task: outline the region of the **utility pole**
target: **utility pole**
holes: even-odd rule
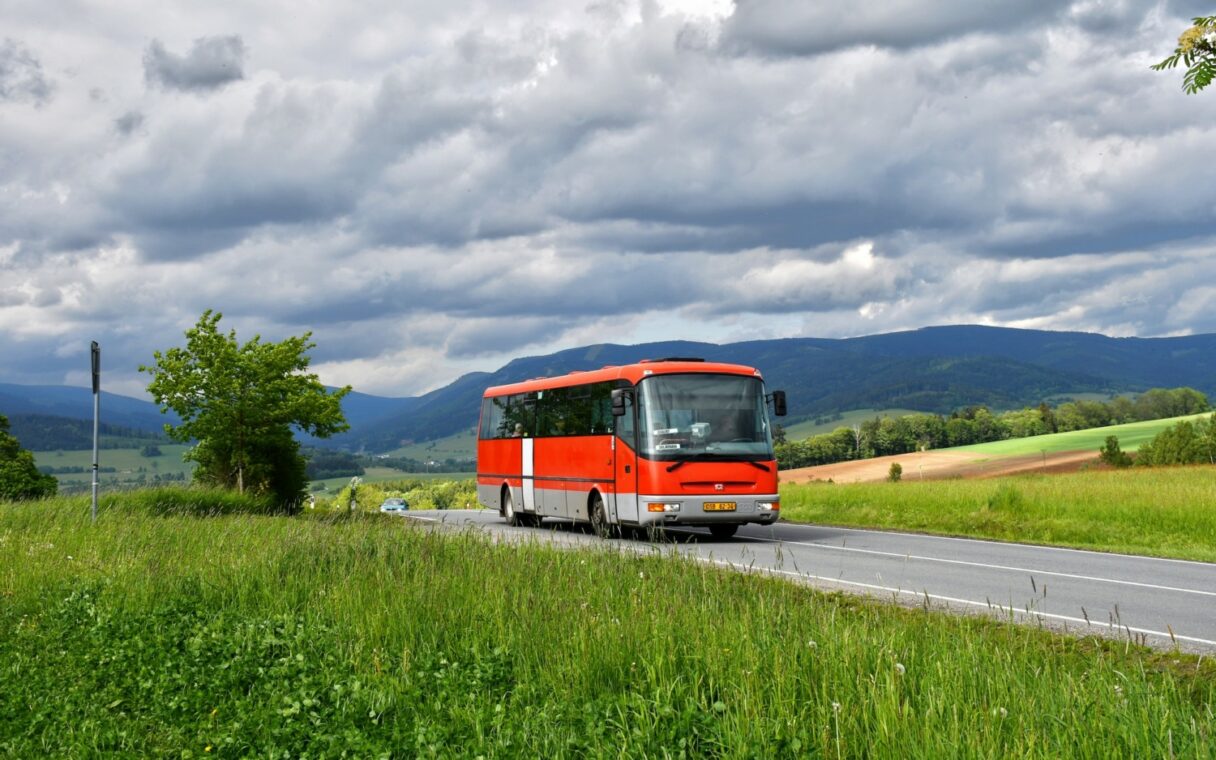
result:
[[[98,477],[99,473],[98,444],[99,437],[100,383],[100,351],[99,344],[95,341],[91,341],[91,369],[93,400],[93,427],[91,519],[95,522],[97,517],[98,495],[99,486]]]

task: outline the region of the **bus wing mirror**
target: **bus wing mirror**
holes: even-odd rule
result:
[[[787,412],[786,392],[782,390],[775,390],[772,394],[774,413],[777,416],[786,416]]]
[[[626,400],[629,393],[627,389],[620,388],[611,390],[611,403],[612,413],[614,417],[620,417],[626,415]]]

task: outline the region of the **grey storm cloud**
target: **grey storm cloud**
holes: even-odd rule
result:
[[[845,47],[871,45],[901,48],[922,46],[965,33],[1008,31],[1012,28],[1033,24],[1059,13],[1070,6],[1069,0],[1038,0],[1026,4],[1004,0],[946,0],[929,5],[915,0],[891,0],[881,3],[860,3],[832,0],[809,2],[802,0],[735,0],[735,11],[725,26],[722,39],[726,47],[748,52],[778,55],[811,55]]]
[[[899,0],[888,5],[740,0],[718,16],[684,16],[674,0],[623,0],[584,7],[555,0],[401,8],[389,0],[358,8],[256,1],[211,9],[208,27],[243,31],[179,46],[171,18],[149,13],[134,36],[79,31],[80,45],[43,44],[57,17],[32,3],[14,16],[10,33],[38,42],[38,56],[19,43],[1,45],[0,104],[0,347],[22,370],[0,370],[0,379],[70,376],[72,340],[92,329],[130,367],[175,341],[206,307],[220,310],[239,332],[275,336],[313,331],[325,381],[388,394],[419,391],[513,357],[583,343],[859,334],[959,321],[1147,335],[1216,330],[1216,278],[1202,262],[1216,244],[1216,175],[1205,157],[1216,135],[1216,96],[1184,97],[1175,77],[1149,71],[1195,10],[1186,3],[1115,0],[1028,3]],[[134,16],[98,6],[79,21],[81,29],[117,29]]]
[[[9,100],[23,100],[41,104],[50,98],[53,88],[51,82],[46,78],[40,61],[30,50],[18,41],[7,38],[0,42],[0,101]]]
[[[145,119],[144,115],[137,111],[130,111],[115,119],[115,127],[122,135],[130,135],[138,130],[143,126]]]
[[[168,52],[160,40],[153,40],[145,52],[143,61],[146,80],[151,84],[183,91],[210,91],[244,78],[243,70],[246,48],[241,35],[201,37],[194,41],[188,53],[181,55]]]

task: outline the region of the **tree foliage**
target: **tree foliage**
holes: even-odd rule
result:
[[[1103,462],[1115,468],[1124,468],[1129,467],[1132,463],[1132,459],[1127,453],[1122,451],[1117,436],[1111,435],[1106,437],[1104,444],[1099,450],[1099,459]]]
[[[348,428],[339,401],[352,390],[348,386],[330,394],[314,374],[308,373],[311,332],[276,343],[264,342],[256,335],[243,345],[238,342],[234,330],[223,335],[217,326],[223,314],[206,310],[194,327],[186,331],[187,346],[154,353],[155,364],[139,368],[153,376],[147,389],[164,411],[172,410],[183,420],[179,426],[165,425],[169,437],[180,442],[198,441],[186,457],[196,462],[195,481],[245,491],[274,493],[284,505],[299,503],[306,485],[305,462],[293,434],[293,427],[323,439]]]
[[[1195,94],[1207,87],[1216,77],[1216,16],[1193,17],[1192,25],[1181,34],[1178,40],[1178,45],[1173,54],[1151,67],[1154,70],[1172,69],[1181,63],[1188,68],[1183,80],[1183,90],[1189,94]]]
[[[55,477],[40,472],[36,466],[33,453],[21,447],[18,439],[9,433],[9,421],[4,415],[0,415],[0,499],[19,500],[39,498],[55,495],[58,484]]]
[[[1160,432],[1150,441],[1139,448],[1136,459],[1136,464],[1142,466],[1157,466],[1195,464],[1216,464],[1216,414],[1211,417],[1194,421],[1182,421]]]
[[[860,424],[856,430],[845,427],[801,441],[775,443],[775,451],[780,469],[787,469],[933,449],[1093,428],[1138,421],[1161,419],[1205,412],[1211,408],[1205,394],[1191,387],[1168,389],[1154,388],[1133,399],[1121,396],[1108,401],[1069,401],[1052,408],[1046,404],[996,414],[983,405],[974,405],[956,411],[948,417],[924,413],[890,417],[876,417]]]

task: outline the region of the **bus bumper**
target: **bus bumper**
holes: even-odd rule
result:
[[[685,494],[677,497],[638,495],[639,525],[668,525],[705,526],[717,524],[745,524],[749,523],[774,524],[780,516],[779,496],[775,494],[763,495],[719,495],[690,497]]]

